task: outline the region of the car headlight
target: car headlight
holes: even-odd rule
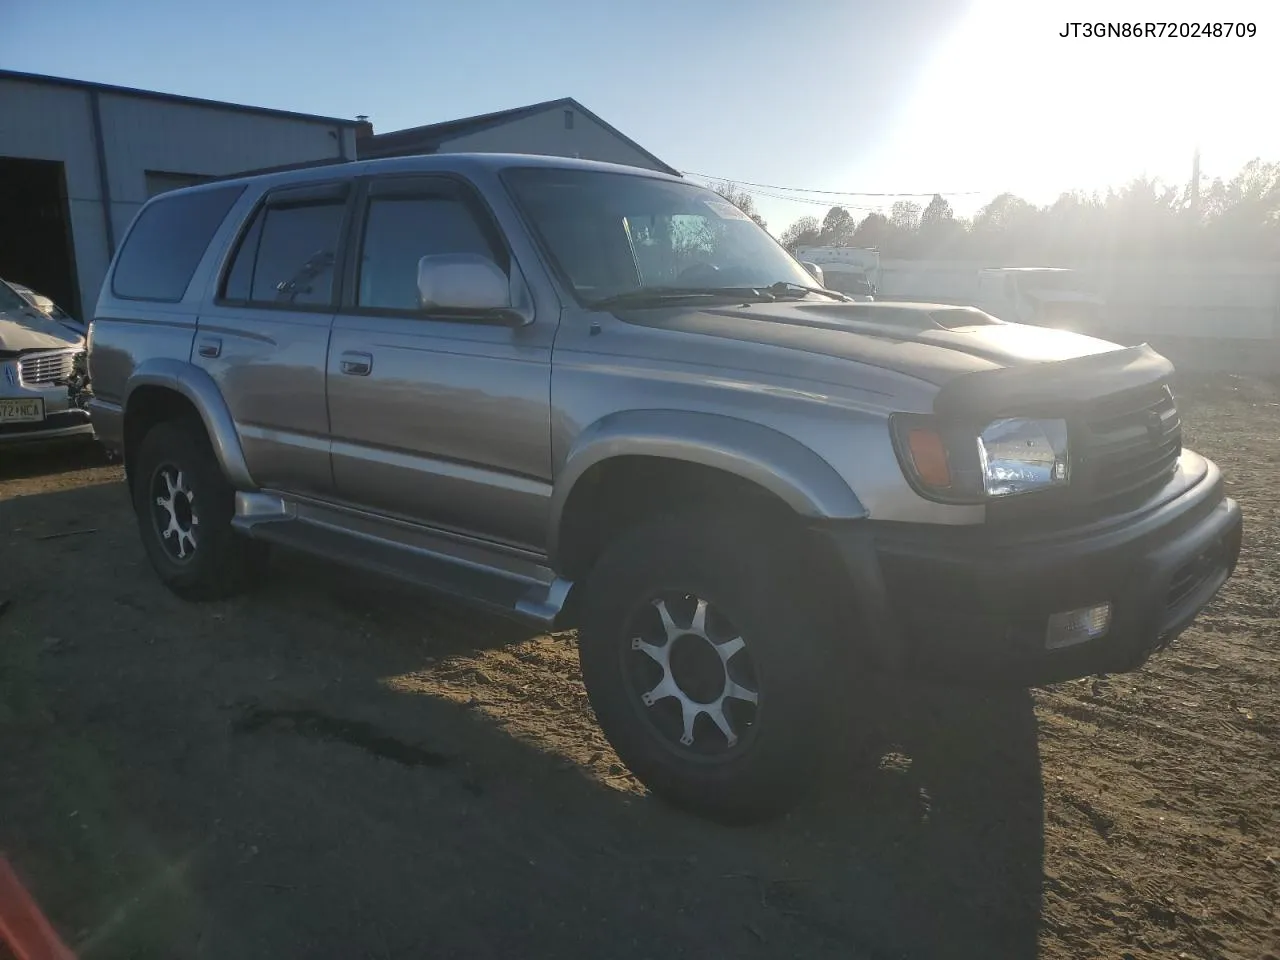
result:
[[[891,419],[894,444],[905,474],[917,490],[929,499],[955,503],[981,503],[997,498],[1066,486],[1071,481],[1067,423],[1063,419],[1001,418],[982,425],[948,423],[931,416],[898,414]]]
[[[1067,429],[1065,420],[1041,420],[1021,418],[995,420],[984,428],[976,438],[985,494],[996,497],[1043,489],[1065,484],[1069,481]]]

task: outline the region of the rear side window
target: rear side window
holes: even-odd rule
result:
[[[181,300],[211,239],[232,205],[244,190],[243,184],[165,197],[155,201],[145,208],[130,231],[120,252],[112,279],[112,292],[118,296],[133,299],[173,302]]]
[[[310,306],[331,304],[333,300],[335,268],[346,203],[345,198],[330,191],[328,197],[304,202],[269,202],[258,210],[244,235],[226,276],[222,296],[227,301],[268,305]]]

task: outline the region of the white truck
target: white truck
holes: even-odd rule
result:
[[[1087,279],[1073,269],[1047,267],[1002,267],[979,269],[977,293],[974,305],[988,314],[1006,321],[1071,330],[1082,333],[1099,333],[1104,302],[1092,289]]]
[[[827,287],[852,296],[870,298],[875,294],[880,282],[880,256],[878,250],[873,248],[822,246],[799,246],[795,255],[800,261],[818,266],[822,271],[824,283]]]

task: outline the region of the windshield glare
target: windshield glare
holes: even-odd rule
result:
[[[21,313],[31,309],[31,305],[5,282],[0,281],[0,311]]]
[[[766,287],[781,281],[812,287],[816,281],[761,228],[729,202],[706,188],[637,175],[595,171],[546,168],[525,168],[509,170],[504,177],[558,266],[581,299],[589,302],[645,288],[673,287],[711,290],[728,287]]]

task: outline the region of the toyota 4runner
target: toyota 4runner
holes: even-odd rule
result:
[[[783,811],[812,780],[830,738],[829,710],[864,678],[890,675],[1001,676],[1025,685],[1137,667],[1185,628],[1234,570],[1242,521],[1215,465],[1183,447],[1168,362],[1152,350],[998,321],[971,307],[857,302],[823,288],[759,226],[715,194],[671,175],[548,157],[442,155],[331,165],[218,182],[160,195],[140,210],[106,277],[90,332],[91,413],[98,437],[122,453],[143,543],[158,576],[183,598],[220,598],[252,584],[269,544],[298,549],[446,592],[540,626],[577,626],[584,683],[600,723],[622,759],[654,791],[712,817],[745,821]]]

